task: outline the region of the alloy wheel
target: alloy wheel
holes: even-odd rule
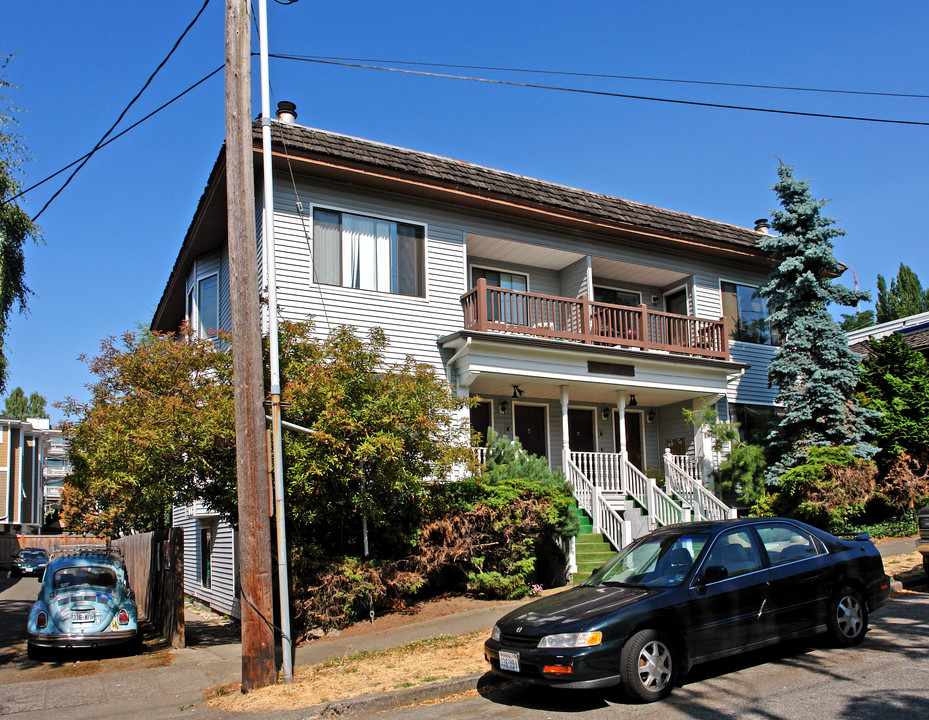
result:
[[[845,595],[838,603],[836,609],[836,620],[840,631],[848,638],[853,638],[857,636],[861,630],[863,623],[863,617],[861,604],[857,598],[851,595]]]
[[[663,690],[670,680],[672,671],[672,662],[670,650],[661,641],[653,640],[643,646],[638,658],[638,672],[642,685],[650,691],[657,692]]]

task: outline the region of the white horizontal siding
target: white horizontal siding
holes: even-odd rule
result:
[[[770,362],[777,350],[775,347],[734,341],[730,343],[730,351],[733,360],[750,365],[748,369],[743,376],[730,384],[727,396],[728,402],[750,404],[773,405],[778,389],[774,387],[769,387],[767,373]]]

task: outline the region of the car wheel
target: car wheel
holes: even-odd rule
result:
[[[844,587],[831,599],[827,621],[828,632],[831,638],[840,646],[850,646],[860,643],[868,629],[868,613],[866,605],[860,593],[849,587]]]
[[[652,702],[666,697],[672,690],[677,672],[677,664],[673,646],[655,629],[646,629],[634,634],[623,646],[621,658],[621,682],[624,689],[634,698],[644,702]]]

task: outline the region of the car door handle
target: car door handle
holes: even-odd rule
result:
[[[767,600],[767,598],[763,599],[763,600],[758,612],[756,619],[760,619],[761,616],[765,605]]]

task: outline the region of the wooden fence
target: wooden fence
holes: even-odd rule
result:
[[[113,543],[121,549],[126,564],[131,586],[134,590],[139,611],[172,646],[182,649],[185,645],[185,630],[183,580],[183,528],[173,528],[119,538]]]
[[[79,544],[93,544],[106,545],[107,540],[103,538],[74,535],[12,535],[8,536],[0,536],[0,569],[6,570],[10,568],[12,563],[12,556],[23,547],[33,547],[45,549],[50,556],[55,547]]]

